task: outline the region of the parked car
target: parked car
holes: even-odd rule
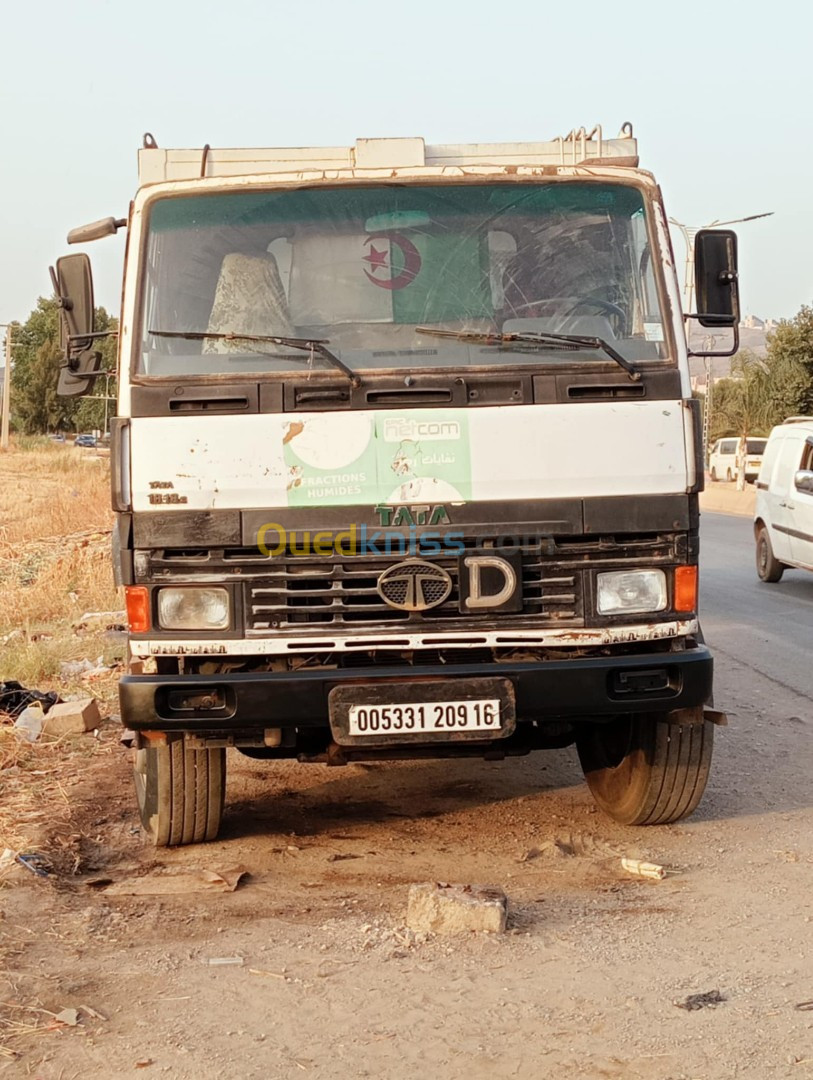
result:
[[[739,478],[739,455],[742,439],[735,437],[728,437],[717,440],[711,450],[709,461],[710,476],[712,481],[724,480],[730,482]],[[767,439],[758,437],[746,437],[745,442],[745,479],[750,483],[758,478]]]
[[[95,448],[97,445],[97,439],[91,434],[79,434],[75,440],[74,445],[78,447],[82,447]]]
[[[813,570],[813,417],[792,417],[774,429],[768,439],[758,480],[754,527],[756,546],[756,562],[758,575],[764,582],[779,582],[786,568],[793,567]]]
[[[62,433],[52,433],[54,434],[49,434],[48,438],[52,441],[60,443],[66,443],[66,436]]]

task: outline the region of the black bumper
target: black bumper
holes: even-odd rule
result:
[[[518,722],[529,721],[595,719],[633,712],[678,710],[705,704],[711,698],[713,659],[706,646],[677,653],[656,653],[524,663],[434,665],[425,667],[395,666],[289,672],[236,673],[215,676],[165,675],[124,676],[120,682],[121,715],[124,726],[135,731],[185,731],[194,733],[261,730],[267,728],[328,728],[328,693],[336,686],[392,682],[403,683],[438,679],[459,684],[461,697],[466,695],[466,680],[491,676],[511,680],[515,691]],[[217,700],[217,707],[207,707],[206,697]]]

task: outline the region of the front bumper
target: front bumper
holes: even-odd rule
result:
[[[459,684],[461,697],[465,697],[467,680],[489,676],[511,680],[515,691],[518,722],[594,719],[633,712],[679,710],[705,704],[712,694],[713,658],[705,645],[682,652],[663,652],[535,662],[368,667],[277,672],[234,673],[209,676],[187,675],[129,675],[120,680],[121,718],[125,727],[135,731],[191,732],[196,734],[262,731],[269,728],[328,729],[328,694],[334,687],[439,680]]]

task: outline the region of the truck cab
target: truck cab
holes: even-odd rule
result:
[[[334,765],[393,758],[468,756],[493,760],[576,743],[590,789],[605,812],[628,825],[672,822],[692,812],[702,796],[712,754],[712,660],[698,620],[698,495],[703,483],[702,422],[691,392],[684,324],[661,193],[651,174],[638,168],[637,145],[628,126],[613,140],[596,128],[544,143],[427,146],[422,139],[359,140],[353,147],[280,150],[166,150],[148,136],[140,153],[140,185],[127,219],[109,219],[72,234],[79,243],[126,226],[128,231],[119,350],[119,402],[111,430],[116,574],[126,591],[131,669],[120,684],[122,721],[134,739],[136,789],[143,826],[158,846],[213,839],[223,812],[226,748],[271,761],[288,758]],[[89,264],[80,254],[59,261],[54,279],[66,310],[64,392],[81,392],[95,377]],[[736,252],[733,233],[705,232],[697,240],[699,319],[736,328]]]

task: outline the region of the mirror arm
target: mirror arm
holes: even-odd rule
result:
[[[688,334],[687,337],[687,353],[688,357],[730,357],[736,354],[739,349],[740,342],[739,327],[737,323],[732,321],[724,316],[720,316],[720,322],[719,324],[721,328],[731,328],[733,332],[733,341],[731,349],[710,351],[702,350],[696,351],[688,347]],[[684,319],[689,320],[693,319],[697,320],[701,318],[700,314],[684,314]],[[703,318],[708,320],[711,316],[705,315]]]
[[[67,337],[69,341],[79,340],[81,341],[93,339],[97,339],[112,336],[118,336],[119,332],[118,330],[110,330],[106,331],[95,331],[80,335],[72,334]]]

